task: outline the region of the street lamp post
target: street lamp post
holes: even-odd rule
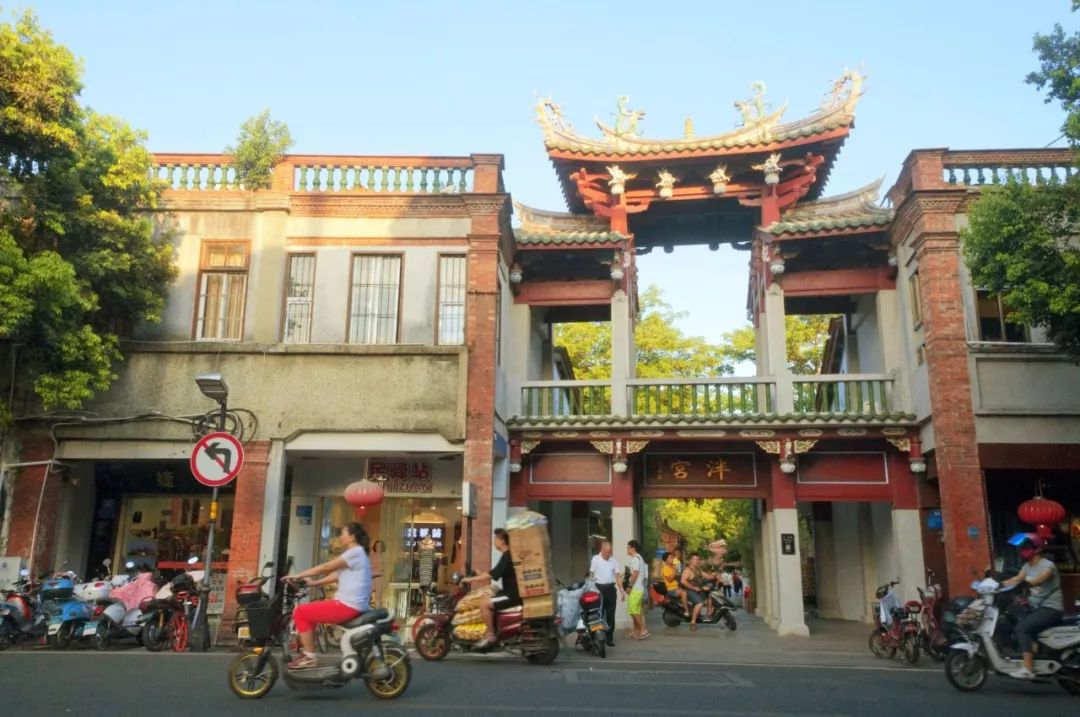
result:
[[[199,591],[200,598],[193,621],[192,630],[194,638],[190,643],[190,651],[203,652],[208,650],[211,644],[207,611],[211,589],[212,563],[216,522],[218,510],[218,487],[214,485],[209,513],[208,534],[204,566],[204,577]],[[218,431],[225,431],[227,410],[228,388],[220,373],[199,374],[195,380],[200,391],[208,398],[219,403]]]

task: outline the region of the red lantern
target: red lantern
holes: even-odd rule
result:
[[[1036,533],[1045,539],[1052,537],[1053,532],[1051,526],[1064,521],[1067,515],[1065,508],[1058,502],[1038,496],[1021,504],[1018,509],[1018,517],[1026,523],[1036,525]]]
[[[366,479],[350,484],[346,489],[344,495],[345,500],[351,504],[358,507],[380,504],[384,496],[384,490],[382,484]]]

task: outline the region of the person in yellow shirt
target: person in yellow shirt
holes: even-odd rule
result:
[[[668,597],[672,599],[680,599],[684,613],[689,614],[688,601],[687,592],[679,585],[679,571],[675,561],[675,556],[673,552],[668,552],[664,554],[661,575],[664,582]]]

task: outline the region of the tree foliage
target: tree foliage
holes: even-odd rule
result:
[[[79,105],[82,67],[72,54],[41,28],[33,14],[25,13],[0,26],[0,180],[0,346],[17,348],[19,386],[31,386],[46,408],[76,408],[113,381],[113,364],[120,359],[119,334],[141,320],[160,320],[166,287],[175,274],[171,249],[165,237],[156,236],[148,210],[155,207],[159,190],[150,177],[151,158],[144,146],[145,136],[117,118],[101,115]]]
[[[1074,176],[1062,183],[1054,182],[1033,186],[1014,180],[1003,185],[983,188],[982,196],[968,208],[968,225],[961,234],[965,260],[976,285],[1000,296],[1009,311],[1009,320],[1046,329],[1051,340],[1076,360],[1080,362],[1080,246],[1075,239],[1080,231],[1080,180]],[[1067,115],[1062,129],[1075,151],[1080,150],[1080,32],[1067,36],[1059,23],[1049,35],[1035,35],[1034,46],[1041,68],[1027,76],[1027,82],[1047,92],[1046,102],[1059,102]],[[1073,11],[1080,9],[1080,1],[1074,0]]]
[[[832,316],[824,315],[787,315],[785,319],[785,336],[788,366],[792,373],[799,375],[812,375],[820,372],[823,356],[829,333],[829,326]],[[724,352],[727,358],[737,363],[754,363],[756,359],[755,330],[752,325],[748,325],[724,334],[725,343]]]
[[[753,501],[742,499],[652,499],[644,501],[643,512],[643,523],[645,527],[645,547],[649,554],[658,546],[658,522],[663,521],[673,530],[683,535],[688,553],[698,553],[705,557],[709,556],[707,545],[720,538],[726,539],[728,546],[727,560],[749,563],[753,556],[753,525],[752,521]]]
[[[637,353],[636,374],[642,378],[675,377],[705,377],[732,374],[733,367],[726,357],[722,347],[711,344],[701,337],[686,335],[674,324],[686,316],[686,312],[676,312],[663,298],[662,289],[651,284],[640,296],[640,317],[635,327],[635,341]],[[566,349],[574,366],[575,377],[581,380],[605,379],[611,376],[611,332],[610,323],[598,323],[557,324],[554,335],[554,344]]]
[[[259,114],[248,119],[242,124],[240,133],[234,146],[228,146],[225,151],[232,159],[233,165],[237,172],[237,179],[247,189],[253,190],[264,189],[271,187],[273,168],[293,143],[290,131],[285,123],[272,120],[269,110],[264,110]]]

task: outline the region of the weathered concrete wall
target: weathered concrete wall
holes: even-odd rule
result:
[[[86,408],[104,417],[118,417],[157,412],[167,416],[199,414],[214,409],[214,405],[199,392],[193,380],[203,372],[222,372],[230,389],[229,406],[253,411],[258,419],[258,431],[244,439],[287,438],[300,431],[431,431],[451,441],[464,441],[464,347],[351,346],[273,346],[246,344],[204,344],[186,342],[160,346],[134,345],[112,388]],[[90,428],[69,425],[60,429],[63,437],[173,439],[190,438],[191,430],[179,424],[141,421]]]

